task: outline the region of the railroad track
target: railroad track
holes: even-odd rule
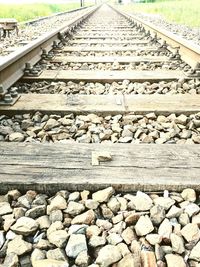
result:
[[[198,144],[200,143],[199,126],[200,88],[198,76],[199,53],[198,46],[193,50],[187,43],[166,33],[152,27],[142,24],[133,18],[105,6],[91,9],[61,28],[31,43],[6,57],[0,67],[1,73],[1,124],[8,126],[8,132],[1,133],[1,141],[25,141],[21,142],[2,142],[1,162],[2,166],[1,173],[6,179],[5,190],[14,185],[31,186],[37,189],[46,188],[51,189],[53,185],[80,189],[86,185],[90,188],[112,185],[119,189],[127,190],[131,189],[155,190],[164,189],[167,185],[170,190],[187,186],[198,188],[199,162]],[[92,166],[92,154],[98,152],[110,151],[113,160]],[[17,123],[19,127],[9,126],[9,118],[13,118],[13,124]],[[70,121],[66,125],[61,122],[66,119]],[[186,58],[186,62],[181,60],[182,54]],[[45,156],[45,164],[39,160]],[[159,40],[159,35],[163,36],[164,40]],[[18,183],[13,178],[13,173],[17,179]],[[165,38],[169,42],[172,46],[165,42]]]
[[[200,77],[199,72],[200,50],[198,46],[192,47],[185,41],[125,13],[121,13],[112,7],[104,5],[87,9],[84,13],[69,21],[64,25],[15,51],[7,56],[1,58],[0,71],[0,192],[5,194],[0,204],[0,223],[3,229],[0,233],[0,262],[5,260],[3,267],[12,259],[21,266],[41,267],[46,266],[88,266],[94,262],[98,266],[135,266],[139,267],[174,266],[196,266],[200,262],[199,253],[199,196],[194,190],[200,191],[200,154],[199,150],[200,138]],[[133,194],[137,190],[146,192]],[[57,193],[53,198],[48,196]]]

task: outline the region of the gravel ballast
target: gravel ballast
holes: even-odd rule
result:
[[[71,142],[86,143],[132,143],[137,144],[141,143],[170,144],[200,144],[200,113],[192,114],[187,116],[183,114],[179,115],[171,114],[169,116],[157,115],[154,113],[149,113],[145,115],[142,115],[131,113],[124,115],[119,114],[112,116],[99,116],[95,114],[81,115],[70,114],[63,116],[54,114],[48,115],[37,112],[34,114],[14,115],[12,118],[5,115],[0,115],[0,141],[19,142],[32,142],[36,143],[40,142],[44,143],[49,142],[55,142],[67,143]]]
[[[189,187],[180,192],[143,192],[117,193],[111,186],[102,190],[92,192],[88,190],[71,192],[64,190],[51,195],[29,191],[22,195],[17,189],[10,191],[5,195],[1,195],[0,202],[0,260],[3,267],[24,267],[28,266],[39,267],[47,266],[62,267],[88,267],[118,267],[127,266],[131,267],[154,266],[177,266],[181,267],[192,266],[198,267],[200,263],[200,217],[199,194]]]
[[[129,95],[139,94],[192,94],[192,95],[200,93],[200,82],[197,80],[192,80],[186,81],[183,79],[176,81],[168,82],[164,81],[157,83],[143,82],[145,83],[132,82],[128,80],[125,80],[121,82],[106,83],[92,82],[87,82],[81,81],[77,83],[72,81],[66,82],[61,81],[57,82],[44,81],[29,83],[18,83],[14,86],[19,93],[26,93],[49,94],[64,94],[69,95],[73,94],[86,95],[105,95],[109,94],[113,95],[120,94],[131,94]]]

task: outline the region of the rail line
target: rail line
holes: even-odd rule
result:
[[[1,133],[1,150],[1,174],[7,181],[2,183],[5,191],[11,186],[43,188],[53,189],[52,185],[56,187],[62,186],[73,189],[87,187],[96,189],[111,185],[118,189],[128,190],[133,189],[158,190],[166,188],[181,190],[187,186],[199,188],[199,158],[198,145],[200,141],[199,128],[200,96],[198,64],[199,64],[199,49],[163,30],[138,20],[134,17],[120,12],[109,6],[99,6],[84,10],[84,14],[46,35],[3,58],[0,67],[1,99],[0,113],[10,131]],[[113,160],[104,162],[97,166],[92,165],[92,154],[98,152],[110,151]],[[61,122],[69,119],[69,125]],[[13,173],[19,181],[13,181]],[[45,158],[45,165],[39,160]],[[10,118],[14,125],[8,124]],[[39,121],[34,119],[39,116]]]
[[[26,45],[7,56],[1,57],[0,70],[0,216],[0,266],[5,267],[71,267],[125,267],[192,267],[200,265],[200,209],[199,205],[200,179],[200,104],[199,47],[193,47],[188,43],[159,28],[143,22],[108,5],[87,8],[73,20],[63,22],[63,26]]]

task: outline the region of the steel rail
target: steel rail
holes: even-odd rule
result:
[[[45,49],[48,53],[52,49],[54,41],[60,40],[60,35],[65,35],[79,25],[83,20],[89,16],[99,8],[99,5],[91,8],[87,9],[85,13],[80,15],[76,18],[69,21],[64,25],[54,30],[49,33],[45,34],[36,40],[33,41],[12,53],[7,56],[0,58],[0,87],[1,85],[0,97],[6,93],[8,88],[11,86],[19,79],[23,76],[26,63],[30,63],[32,65],[36,64],[41,58],[42,52]]]
[[[158,37],[167,42],[167,44],[171,46],[173,50],[174,49],[178,49],[178,51],[180,55],[182,60],[186,62],[189,65],[195,70],[198,70],[200,67],[200,46],[192,43],[183,38],[176,35],[149,22],[147,22],[131,14],[120,11],[114,7],[112,6],[110,7],[117,12],[122,15],[135,25],[140,27],[144,27],[145,30],[150,32],[153,35],[157,34],[157,38]]]

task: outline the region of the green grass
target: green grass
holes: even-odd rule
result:
[[[171,22],[175,22],[179,24],[187,25],[193,27],[200,27],[200,0],[173,0],[169,1],[163,0],[159,0],[161,1],[157,1],[154,3],[134,3],[126,5],[120,5],[120,9],[121,9],[127,12],[134,12],[145,13],[158,14],[162,15],[165,19]]]
[[[0,18],[14,18],[18,20],[19,22],[24,21],[30,20],[36,18],[50,15],[54,13],[66,11],[78,8],[80,7],[80,3],[59,4],[44,4],[37,3],[33,4],[13,4],[15,5],[7,4],[0,4]],[[88,1],[85,5],[88,5],[92,3]]]

